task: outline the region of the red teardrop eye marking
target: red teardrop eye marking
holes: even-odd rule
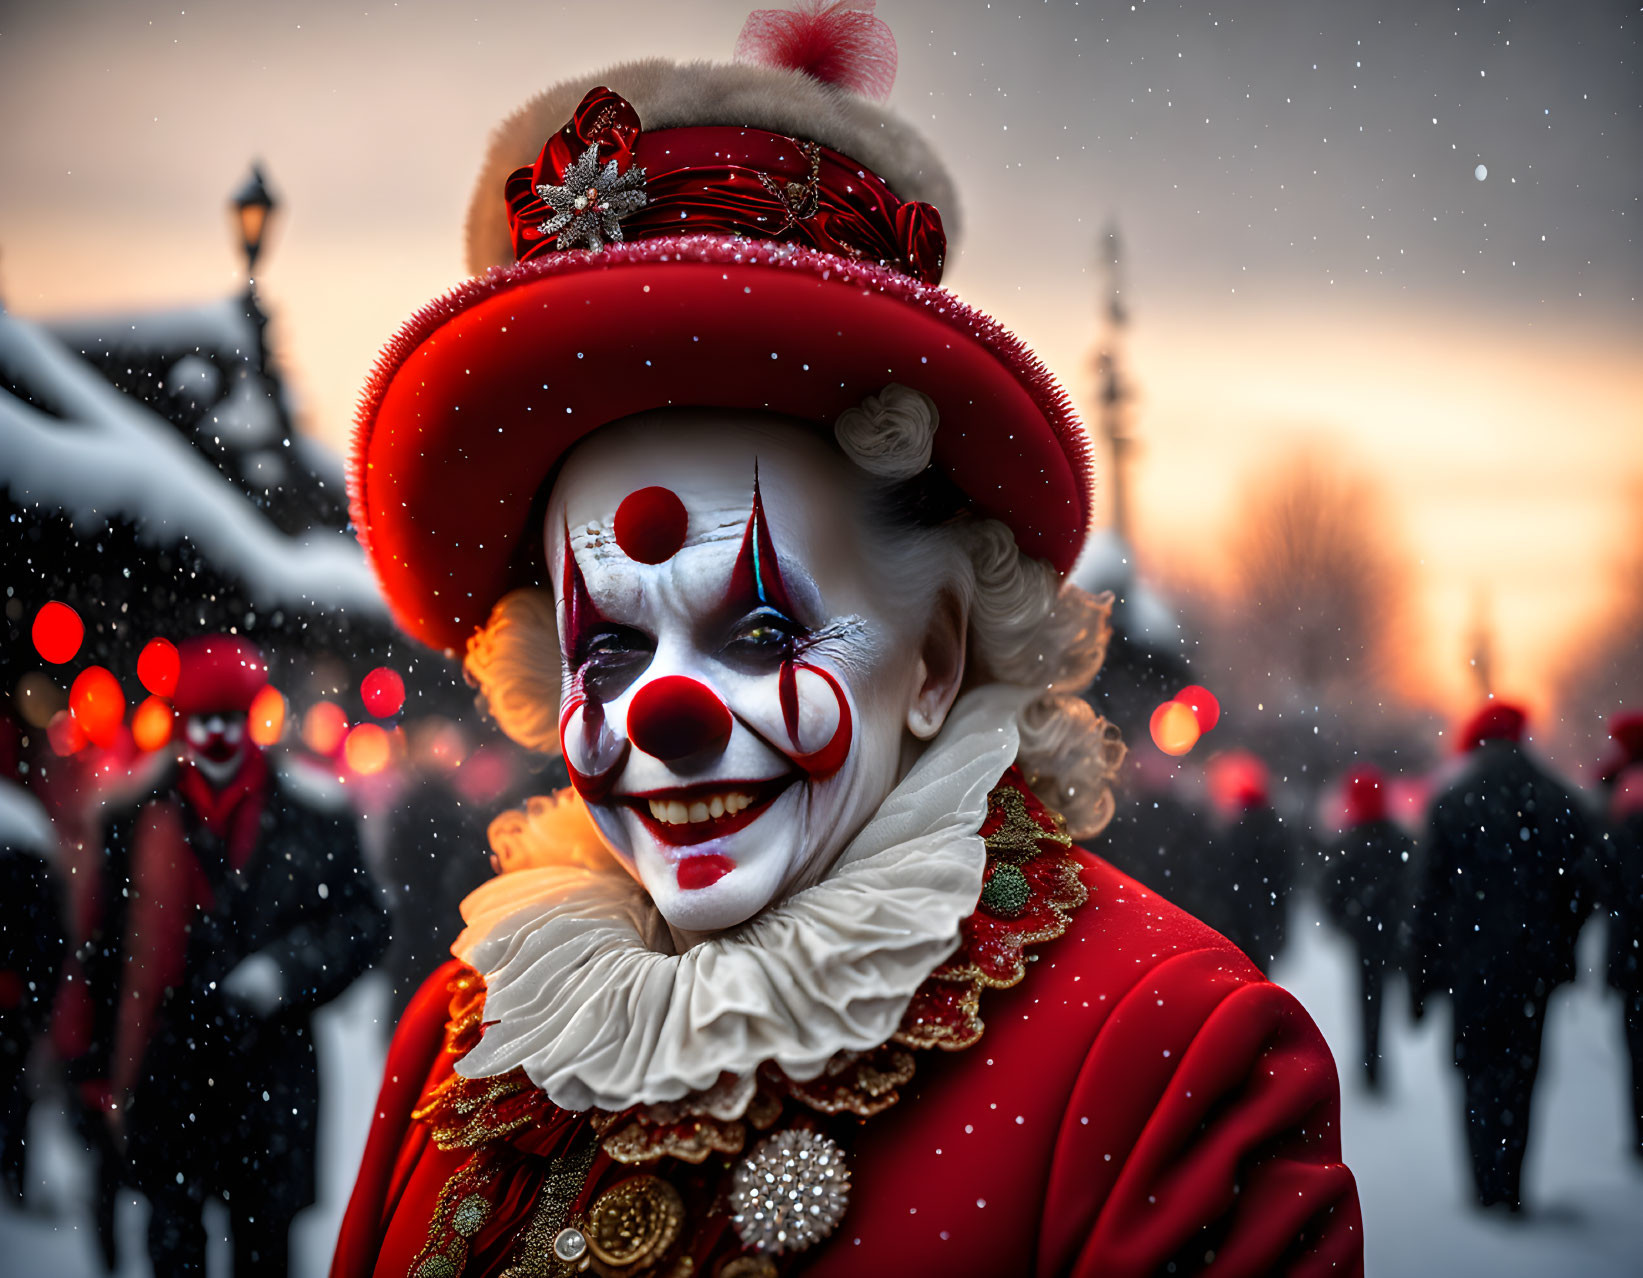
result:
[[[661,677],[643,686],[634,697],[628,711],[628,738],[635,747],[656,758],[668,762],[723,748],[728,741],[732,728],[732,718],[726,706],[710,689],[694,679],[678,675]]]
[[[659,564],[671,558],[683,546],[688,526],[687,510],[675,493],[665,487],[655,486],[638,490],[628,495],[620,504],[614,517],[614,535],[620,549],[633,561],[648,564]]]

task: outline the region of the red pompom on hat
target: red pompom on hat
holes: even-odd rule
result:
[[[1527,727],[1527,714],[1523,709],[1513,704],[1501,701],[1491,701],[1479,709],[1464,725],[1457,736],[1456,747],[1461,754],[1480,748],[1485,742],[1500,740],[1520,743]]]
[[[531,557],[537,496],[568,449],[604,423],[676,405],[780,413],[829,433],[838,415],[895,382],[930,394],[942,414],[932,461],[979,515],[1004,521],[1024,552],[1066,573],[1082,548],[1093,505],[1093,445],[1064,393],[1033,354],[994,321],[938,287],[957,207],[936,154],[908,125],[851,90],[875,94],[893,78],[894,42],[864,6],[808,5],[797,14],[756,13],[743,36],[744,63],[634,62],[552,88],[507,119],[496,133],[467,219],[471,280],[423,309],[385,349],[362,399],[349,474],[353,518],[391,609],[403,629],[434,648],[460,649],[507,591],[542,577]]]
[[[1351,828],[1386,819],[1388,809],[1386,789],[1387,781],[1383,773],[1373,765],[1361,764],[1348,771],[1344,778],[1345,822]]]
[[[214,713],[248,713],[255,696],[267,683],[267,669],[262,653],[255,645],[237,635],[195,636],[178,644],[179,674],[173,701],[176,712],[183,717]]]
[[[747,18],[735,48],[735,59],[802,71],[822,81],[878,101],[888,99],[897,69],[897,45],[887,24],[872,13],[876,0],[860,0],[856,3],[804,0],[795,10],[756,10]]]

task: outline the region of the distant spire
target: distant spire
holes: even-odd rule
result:
[[[1494,644],[1489,591],[1481,586],[1474,592],[1469,641],[1469,664],[1478,695],[1487,700],[1494,692],[1493,660]]]
[[[1098,306],[1101,329],[1095,362],[1100,419],[1098,428],[1108,445],[1109,461],[1106,478],[1111,504],[1111,526],[1116,538],[1126,546],[1132,545],[1126,459],[1135,441],[1126,429],[1126,406],[1132,394],[1121,367],[1123,334],[1129,319],[1123,292],[1122,249],[1116,222],[1109,221],[1102,234],[1098,255],[1103,290]]]

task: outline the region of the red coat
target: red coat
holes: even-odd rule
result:
[[[1194,1272],[1212,1261],[1216,1275],[1362,1274],[1362,1222],[1352,1173],[1340,1162],[1338,1083],[1329,1050],[1304,1010],[1221,937],[1088,853],[1072,851],[1090,898],[1061,937],[1041,946],[1020,985],[985,994],[985,1036],[965,1051],[925,1053],[899,1104],[862,1123],[851,1144],[851,1205],[837,1232],[807,1257],[806,1275],[908,1274],[1120,1276]],[[433,1200],[455,1165],[410,1115],[429,1084],[449,1075],[453,1056],[441,1050],[453,963],[425,983],[396,1032],[361,1172],[339,1239],[332,1278],[402,1277],[426,1239]]]

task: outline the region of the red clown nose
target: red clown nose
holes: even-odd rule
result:
[[[702,683],[684,676],[663,676],[644,686],[635,696],[628,710],[628,737],[634,746],[665,763],[724,748],[732,729],[732,716],[721,700]]]

